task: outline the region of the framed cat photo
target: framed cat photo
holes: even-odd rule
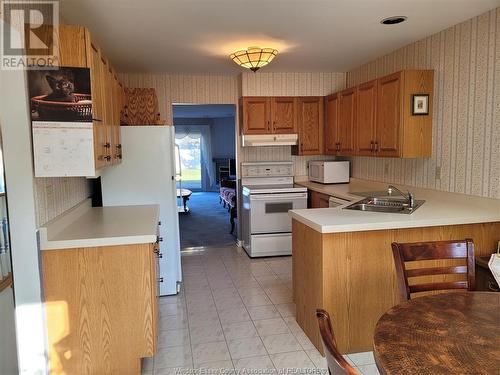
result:
[[[412,95],[412,114],[413,116],[424,115],[429,115],[429,95],[427,94],[416,94]]]
[[[61,67],[57,70],[28,70],[28,84],[30,100],[31,118],[32,121],[70,122],[92,122],[92,103],[90,73],[90,68]]]

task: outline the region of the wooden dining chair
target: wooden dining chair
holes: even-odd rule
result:
[[[317,309],[316,312],[316,316],[318,321],[319,329],[328,366],[329,373],[333,375],[362,375],[349,364],[338,350],[337,347],[329,315],[325,310]]]
[[[401,300],[409,300],[412,293],[431,291],[442,291],[456,289],[466,289],[473,292],[475,285],[475,273],[474,242],[470,239],[459,241],[442,241],[407,243],[392,243],[392,248]],[[433,267],[407,268],[407,262],[434,260],[450,260],[452,259],[464,259],[464,265],[458,265]],[[434,282],[410,283],[409,279],[414,277],[443,275],[460,275],[464,275],[463,280]]]

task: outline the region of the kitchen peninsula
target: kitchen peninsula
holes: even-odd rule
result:
[[[328,311],[332,317],[334,330],[339,348],[344,354],[372,350],[373,331],[376,323],[383,313],[399,302],[397,282],[391,248],[391,242],[409,242],[472,238],[475,244],[475,257],[492,254],[500,237],[500,200],[397,185],[404,191],[410,190],[417,198],[427,201],[412,214],[366,212],[343,209],[350,203],[334,208],[311,209],[290,211],[293,221],[293,290],[296,307],[297,321],[316,347],[322,351],[315,313],[315,308],[322,308]],[[388,184],[355,179],[351,179],[351,183],[338,185],[323,185],[306,181],[297,183],[313,191],[352,201],[363,199],[362,192],[381,192],[387,190]],[[442,281],[442,276],[432,276],[434,281]]]
[[[47,326],[50,365],[53,373],[81,374],[85,373],[102,374],[141,374],[140,359],[153,356],[156,351],[158,328],[158,284],[157,265],[159,253],[157,240],[159,213],[159,205],[101,207],[91,207],[90,200],[86,200],[78,206],[44,225],[40,230],[41,261],[43,274],[44,298]]]

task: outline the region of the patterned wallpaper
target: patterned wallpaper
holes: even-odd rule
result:
[[[242,74],[242,94],[245,96],[324,96],[341,89],[345,88],[346,77],[346,73],[259,73],[246,73]],[[313,160],[327,160],[335,158],[331,156],[292,156],[290,146],[275,146],[273,147],[250,147],[242,148],[241,153],[241,160],[248,161],[286,161],[290,160],[294,161],[295,176],[306,176],[308,161]]]
[[[242,92],[244,96],[324,96],[340,89],[345,88],[346,77],[346,73],[263,73],[259,71],[258,73],[242,73]]]
[[[360,178],[405,184],[473,195],[500,198],[500,7],[402,48],[366,64],[348,73],[347,78],[348,86],[353,85],[406,68],[435,69],[435,82],[433,138],[433,156],[428,159],[412,159],[408,160],[361,157],[353,158],[353,175]],[[436,170],[441,167],[441,176],[437,179]]]
[[[90,196],[90,181],[85,178],[73,178],[35,178],[35,199],[36,205],[37,225],[40,226],[80,203]]]
[[[167,124],[172,125],[172,103],[211,104],[237,104],[238,99],[241,95],[240,80],[238,76],[220,75],[183,75],[161,74],[120,74],[120,78],[126,87],[134,87],[155,88],[158,98],[161,117],[167,120]]]

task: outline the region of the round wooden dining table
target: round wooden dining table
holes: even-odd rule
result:
[[[500,293],[488,292],[452,292],[421,297],[399,304],[386,312],[377,323],[374,336],[374,358],[381,375],[428,374],[500,374]]]

